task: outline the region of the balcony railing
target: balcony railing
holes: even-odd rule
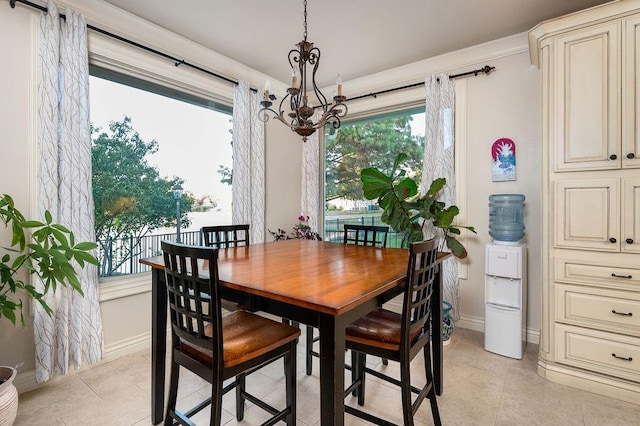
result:
[[[325,220],[324,240],[328,241],[337,242],[342,242],[344,230],[343,225],[346,224],[367,225],[378,226],[388,226],[381,221],[381,217],[378,215],[376,216],[364,216],[352,218],[342,218],[338,217]],[[401,247],[402,245],[403,233],[397,233],[391,229],[387,236],[387,247]]]
[[[160,242],[163,240],[176,241],[176,233],[166,233],[168,234],[148,235],[141,237],[129,237],[117,239],[99,240],[98,243],[99,276],[103,277],[134,274],[148,271],[152,268],[139,263],[140,259],[149,257],[158,256],[161,254]],[[197,231],[181,232],[181,242],[185,244],[196,245],[203,245],[203,238],[201,232]]]
[[[160,241],[165,240],[176,241],[176,233],[165,233],[167,234],[150,235],[139,237],[129,237],[117,239],[98,240],[99,277],[104,277],[134,274],[149,271],[150,267],[139,263],[140,259],[161,255]],[[334,218],[325,220],[324,241],[343,242],[343,224],[384,225],[381,221],[379,216],[363,216],[354,218]],[[195,245],[202,245],[204,240],[200,230],[196,231],[181,232],[181,243]],[[402,235],[392,231],[387,235],[387,247],[401,247]]]

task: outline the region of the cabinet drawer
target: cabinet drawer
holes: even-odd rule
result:
[[[608,331],[633,335],[640,337],[640,293],[603,289],[592,287],[573,286],[556,284],[556,320],[562,322],[596,328]]]
[[[587,261],[584,264],[579,261],[556,258],[556,264],[555,277],[558,282],[604,286],[611,288],[625,289],[629,290],[640,291],[640,269],[615,266],[609,266],[605,264],[598,264]]]
[[[558,362],[577,367],[635,381],[640,381],[640,338],[625,336],[599,331],[560,324],[556,324],[555,328],[556,340],[556,356]]]

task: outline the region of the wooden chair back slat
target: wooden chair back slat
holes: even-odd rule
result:
[[[195,345],[214,351],[213,359],[221,359],[222,342],[214,336],[221,336],[221,306],[218,290],[219,280],[217,266],[217,259],[218,251],[214,248],[198,247],[172,243],[162,241],[161,246],[164,254],[165,264],[165,273],[171,323],[175,336]],[[208,337],[205,333],[205,329],[208,325],[220,332]]]
[[[242,224],[240,225],[206,226],[201,228],[204,238],[204,245],[208,247],[223,248],[230,248],[250,245],[249,224]]]
[[[409,347],[419,339],[411,341],[408,336],[415,336],[421,329],[423,334],[429,331],[431,312],[430,305],[435,283],[437,248],[434,238],[423,242],[411,243],[409,250],[410,255],[408,265],[403,305],[402,318],[403,325],[402,330],[401,344],[409,345]]]
[[[344,231],[343,244],[351,244],[371,246],[385,248],[387,243],[387,235],[389,231],[389,226],[362,225],[344,224]]]

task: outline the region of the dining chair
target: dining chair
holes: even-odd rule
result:
[[[241,224],[239,225],[231,225],[205,226],[201,228],[204,240],[204,245],[208,247],[223,248],[237,247],[249,245],[250,241],[249,232],[249,224]]]
[[[238,225],[227,225],[205,226],[200,229],[203,236],[205,246],[217,248],[229,248],[246,246],[250,245],[249,224],[240,224]],[[222,298],[222,305],[225,310],[230,311],[234,311],[240,309],[246,309],[251,310],[250,306],[227,300]]]
[[[163,252],[172,337],[170,385],[165,421],[165,425],[180,424],[191,424],[189,418],[210,405],[210,425],[221,425],[222,396],[235,387],[236,407],[236,417],[239,422],[244,418],[244,406],[247,399],[271,414],[271,419],[264,424],[274,424],[279,421],[285,421],[288,426],[296,423],[296,342],[301,330],[240,309],[222,316],[218,270],[218,249],[199,246],[191,246],[163,241],[161,247]],[[280,358],[284,358],[286,407],[279,410],[247,392],[246,387],[246,377],[260,368]],[[180,367],[190,370],[212,385],[211,396],[186,412],[176,411]],[[225,386],[223,381],[235,379]]]
[[[410,244],[408,266],[403,297],[403,306],[401,314],[379,308],[346,327],[345,346],[355,354],[356,361],[352,368],[352,384],[345,390],[345,395],[355,390],[358,398],[358,405],[363,406],[365,402],[365,375],[370,374],[400,387],[403,410],[403,425],[410,426],[414,424],[413,417],[425,398],[430,400],[432,416],[435,425],[441,425],[433,379],[433,372],[431,362],[431,346],[430,342],[431,314],[430,304],[434,286],[438,284],[435,279],[438,266],[436,262],[437,250],[435,239]],[[385,358],[400,363],[400,376],[399,380],[367,367],[366,362],[366,354]],[[423,352],[426,384],[420,389],[411,385],[410,363],[421,351]],[[346,412],[378,425],[390,423],[380,418],[355,407],[344,406]],[[416,400],[412,398],[413,393],[417,394]]]
[[[385,248],[387,243],[387,235],[389,231],[389,226],[344,224],[343,244],[349,244],[362,245]],[[311,376],[313,367],[312,361],[314,356],[319,358],[319,353],[314,350],[314,343],[319,341],[319,336],[314,336],[314,327],[307,325],[306,330],[306,374]]]

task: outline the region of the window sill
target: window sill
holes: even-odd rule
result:
[[[101,279],[99,286],[99,302],[103,302],[135,295],[146,293],[151,291],[151,272],[145,272],[143,273],[135,274],[122,277],[113,277]]]

